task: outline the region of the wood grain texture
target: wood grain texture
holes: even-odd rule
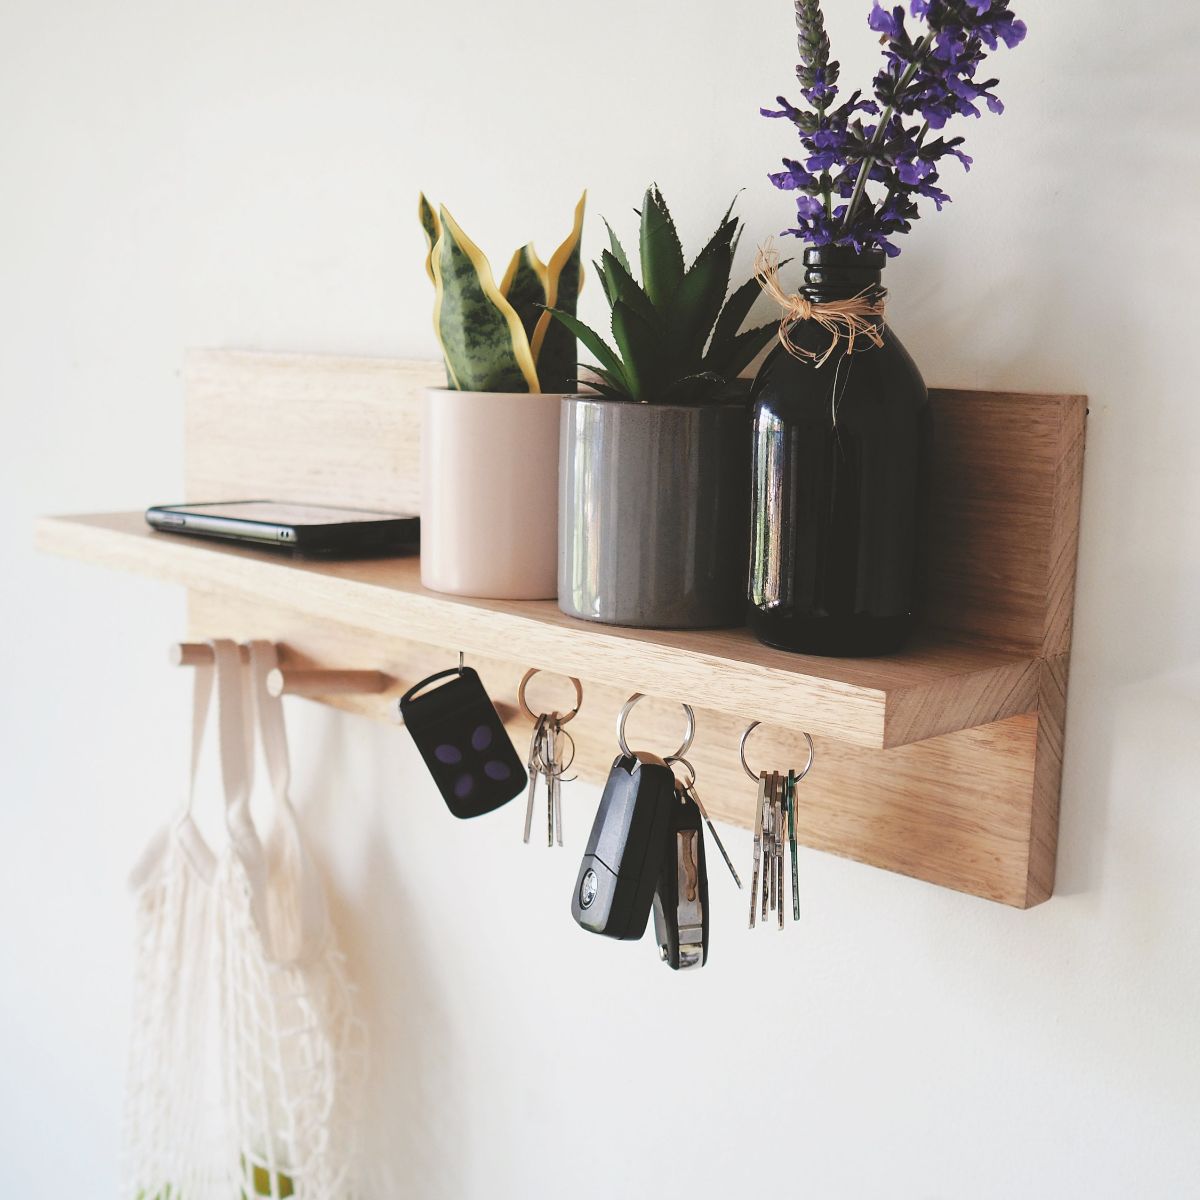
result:
[[[971,640],[1048,655],[1069,649],[1086,401],[1083,397],[931,389],[934,443],[929,623]],[[251,496],[417,511],[419,504],[419,401],[424,388],[444,385],[444,370],[438,362],[195,350],[187,359],[186,491],[190,501],[241,499]]]
[[[1059,819],[1059,806],[1063,761],[1069,656],[1064,653],[1045,660],[1042,665],[1042,676],[1039,691],[1038,719],[1033,791],[1029,827],[1030,860],[1026,906],[1031,906],[1050,898],[1054,887]]]
[[[698,734],[692,757],[712,817],[745,826],[752,822],[755,790],[737,763],[737,737],[751,718],[765,722],[751,742],[751,762],[768,770],[802,761],[802,729],[817,739],[817,767],[802,788],[798,832],[808,846],[1017,907],[1041,903],[1053,890],[1086,407],[1085,398],[933,390],[935,441],[927,629],[903,654],[877,660],[833,660],[790,655],[761,646],[744,630],[665,633],[576,622],[547,602],[491,602],[439,595],[422,590],[415,558],[320,564],[149,531],[138,513],[43,519],[36,530],[40,548],[188,586],[193,636],[266,637],[281,642],[284,669],[372,670],[387,674],[387,687],[377,694],[326,696],[320,702],[396,722],[396,699],[412,683],[468,653],[523,750],[530,731],[513,706],[520,674],[531,665],[584,680],[584,708],[572,725],[581,776],[600,781],[615,755],[614,717],[631,691],[649,694],[631,722],[631,743],[663,755],[676,745],[681,719],[675,700],[697,706]],[[416,511],[419,501],[419,399],[424,388],[444,383],[440,363],[210,351],[193,353],[187,362],[187,499],[269,498]],[[581,846],[593,814],[573,812],[569,786],[564,797],[569,840]],[[567,702],[551,677],[531,689],[549,706]]]
[[[224,351],[192,351],[185,362],[185,499],[190,502],[264,498],[417,513],[420,505],[420,399],[425,387],[445,387],[445,370],[436,362]]]
[[[382,640],[397,637],[487,656],[503,646],[506,656],[543,668],[668,699],[695,700],[749,721],[753,718],[869,747],[898,745],[1001,719],[1036,707],[1039,661],[1027,655],[923,635],[899,654],[879,659],[829,659],[790,654],[764,646],[743,629],[700,631],[649,631],[583,622],[562,614],[552,601],[478,601],[430,592],[420,586],[417,558],[327,562],[296,559],[270,551],[152,531],[137,513],[42,519],[37,535],[40,548],[169,581],[212,595],[245,598],[316,621],[337,621],[374,632]]]
[[[1082,397],[936,391],[930,392],[934,411],[934,492],[930,544],[929,623],[978,640],[1028,650],[1040,656],[1065,652],[1069,648],[1079,514],[1086,398]]]
[[[1044,899],[1042,883],[1032,886],[1034,856],[1041,870],[1047,846],[1053,863],[1052,829],[1039,817],[1040,837],[1030,840],[1035,791],[1054,782],[1034,765],[1040,724],[1033,713],[896,749],[872,750],[817,736],[815,767],[801,789],[798,836],[804,845],[1016,907],[1025,907]],[[318,624],[300,614],[230,597],[192,593],[188,606],[192,636],[249,639],[269,630],[280,642],[285,670],[327,664],[384,671],[394,680],[383,695],[329,697],[326,703],[398,725],[397,699],[412,683],[458,661],[454,652],[326,620]],[[699,791],[713,819],[742,827],[752,825],[756,789],[738,763],[737,742],[746,722],[706,706],[697,707],[697,736],[689,758],[697,771]],[[584,680],[584,704],[568,728],[578,746],[574,772],[584,780],[602,782],[617,752],[614,723],[630,689]],[[532,725],[516,709],[516,691],[527,662],[494,656],[467,655],[502,712],[519,753],[527,748]],[[631,715],[628,730],[631,745],[664,756],[677,746],[684,722],[678,705],[650,696]],[[801,765],[805,754],[800,734],[768,724],[755,732],[747,746],[751,765],[767,769]],[[575,802],[578,790],[564,786],[564,820],[568,849],[581,853],[594,811]],[[546,675],[532,681],[528,695],[535,708],[564,708],[573,701],[571,686],[562,676]],[[520,799],[491,819],[510,822],[518,839],[525,809]],[[414,791],[415,803],[441,804],[431,783]],[[1045,799],[1056,799],[1058,792],[1047,787]]]

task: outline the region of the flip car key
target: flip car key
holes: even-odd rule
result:
[[[438,672],[414,686],[400,699],[400,713],[452,815],[461,818],[478,817],[503,805],[524,790],[527,778],[525,769],[477,673],[467,666]],[[441,679],[449,680],[430,690],[424,690]]]
[[[617,939],[637,940],[645,931],[670,829],[675,792],[675,778],[670,768],[660,761],[624,753],[615,760],[608,777],[580,867],[572,901],[572,915],[584,929]]]
[[[701,811],[696,803],[681,788],[671,806],[670,828],[653,903],[655,931],[662,959],[676,971],[702,967],[706,963],[709,937],[708,885]]]

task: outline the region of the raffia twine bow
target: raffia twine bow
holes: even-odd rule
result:
[[[876,348],[882,347],[885,299],[879,288],[869,287],[849,299],[815,303],[799,293],[787,293],[780,282],[778,272],[779,254],[769,243],[759,248],[755,263],[755,274],[763,290],[784,309],[777,336],[784,349],[796,358],[812,362],[817,367],[821,367],[837,349],[840,340],[845,340],[845,354],[854,354],[857,339],[864,339]],[[794,327],[806,321],[814,322],[830,334],[830,343],[822,353],[796,344],[791,336]]]

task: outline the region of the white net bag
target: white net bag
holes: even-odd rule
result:
[[[280,701],[268,695],[264,680],[277,661],[270,643],[251,643],[249,671],[242,668],[236,644],[213,641],[226,836],[217,848],[206,843],[192,817],[192,800],[214,674],[213,666],[196,668],[191,790],[184,813],[153,840],[134,872],[138,929],[131,1055],[127,1085],[123,1196],[133,1200],[238,1200],[261,1196],[310,1200],[353,1200],[358,1195],[356,1165],[358,1102],[365,1059],[362,1033],[342,958],[337,949],[319,880],[307,853],[288,796],[288,756]],[[260,838],[250,815],[255,712],[271,785],[273,818],[265,840]]]

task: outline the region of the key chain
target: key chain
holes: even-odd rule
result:
[[[759,912],[765,925],[769,912],[777,913],[777,928],[784,928],[784,847],[786,842],[790,851],[792,908],[794,922],[800,918],[795,810],[797,787],[810,771],[815,760],[815,750],[811,735],[802,733],[808,748],[808,760],[801,771],[755,773],[747,763],[746,744],[751,734],[761,723],[755,720],[745,729],[739,743],[739,759],[748,777],[759,785],[754,825],[752,876],[750,894],[749,927],[754,929]]]
[[[676,786],[681,795],[695,804],[725,863],[737,888],[741,890],[743,886],[729,855],[720,838],[696,790],[696,773],[693,765],[688,759],[680,755],[675,755],[665,761],[673,767],[677,764],[687,769],[688,777],[685,781],[677,777]]]
[[[528,705],[526,697],[527,686],[540,669],[531,667],[521,679],[517,696],[519,708],[533,723],[534,727],[526,763],[527,776],[529,781],[523,840],[528,845],[531,834],[538,778],[546,780],[548,847],[562,846],[561,781],[575,758],[575,742],[563,727],[577,715],[582,703],[582,685],[576,677],[569,677],[575,691],[575,706],[565,715],[557,711],[535,714]],[[564,757],[563,751],[568,744],[570,753]]]
[[[686,924],[700,927],[702,947],[707,945],[706,883],[700,884],[701,847],[687,834],[699,832],[699,813],[696,807],[696,830],[682,828],[675,776],[662,757],[630,748],[624,732],[629,713],[642,696],[635,694],[625,703],[618,718],[617,739],[620,751],[610,770],[578,872],[572,902],[572,916],[585,930],[619,940],[637,940],[644,934],[656,893],[661,890],[664,856],[671,852],[673,864],[681,862],[687,902],[696,904],[696,919]],[[683,703],[686,726],[682,742],[667,759],[677,759],[687,753],[695,733],[695,717],[690,707]],[[671,920],[678,920],[678,887],[665,889],[663,912]],[[690,882],[694,871],[697,880],[694,888]]]
[[[460,652],[458,666],[434,673],[408,690],[399,702],[400,714],[449,810],[457,818],[473,818],[488,813],[514,798],[522,789],[522,763],[478,674],[465,664]]]

